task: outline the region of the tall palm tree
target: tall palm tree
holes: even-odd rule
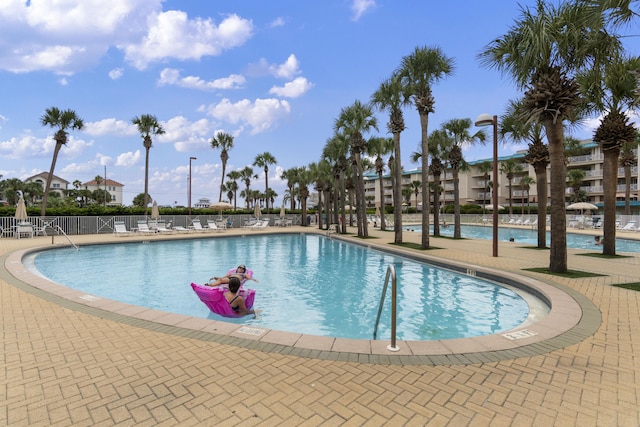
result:
[[[636,137],[636,130],[630,122],[626,112],[633,110],[640,105],[640,99],[636,93],[636,77],[631,73],[640,69],[640,58],[626,58],[620,56],[612,58],[601,67],[595,67],[586,71],[577,77],[579,84],[588,101],[592,111],[605,114],[594,134],[594,141],[599,143],[604,156],[603,163],[603,194],[604,209],[603,232],[603,255],[615,255],[616,213],[616,202],[618,166],[621,149],[624,145],[633,143]]]
[[[392,191],[394,211],[394,243],[398,244],[402,243],[402,211],[401,207],[402,203],[401,192],[402,170],[400,165],[401,153],[400,137],[401,132],[405,130],[405,123],[402,110],[402,107],[407,104],[408,98],[405,94],[400,74],[395,72],[390,78],[382,82],[380,86],[373,94],[370,101],[373,106],[380,110],[389,112],[389,120],[387,124],[387,128],[392,135],[394,148],[392,164],[395,164],[395,159],[398,159],[398,167],[390,167],[392,175]],[[381,228],[383,223],[384,210],[381,206]],[[392,161],[391,157],[388,162]]]
[[[583,183],[586,176],[586,172],[581,169],[570,169],[567,174],[567,185],[572,191],[571,201],[574,203],[581,201],[580,192]]]
[[[521,16],[504,36],[499,37],[485,47],[479,58],[483,65],[495,68],[511,76],[517,85],[525,90],[522,119],[526,121],[539,121],[544,124],[549,144],[549,152],[551,180],[551,212],[552,230],[549,270],[561,274],[567,272],[566,215],[564,200],[564,192],[566,177],[566,168],[563,145],[564,135],[564,120],[571,119],[576,116],[576,110],[580,103],[579,88],[574,77],[579,70],[592,66],[601,58],[604,52],[611,52],[619,49],[619,41],[609,36],[598,28],[594,30],[592,26],[585,26],[580,14],[584,12],[577,3],[564,2],[555,7],[542,0],[538,0],[536,10],[532,11],[526,7],[521,7]]]
[[[631,215],[630,203],[631,191],[631,168],[637,164],[637,157],[634,150],[637,150],[640,140],[640,134],[636,131],[636,139],[632,142],[627,142],[623,144],[620,152],[619,165],[624,169],[625,185],[625,204],[623,214],[626,215]]]
[[[251,195],[250,188],[251,180],[257,178],[257,176],[253,170],[250,166],[245,166],[240,172],[241,178],[244,182],[245,186],[245,191],[241,192],[241,196],[245,197],[246,208],[249,209],[250,207]]]
[[[530,203],[528,195],[529,195],[530,186],[535,183],[535,179],[531,176],[527,175],[522,177],[519,184],[521,189],[522,194],[522,198],[521,205],[522,209],[521,213],[524,217],[524,196],[526,191],[527,197],[527,210],[530,214],[529,203]]]
[[[333,224],[339,224],[339,215],[345,219],[345,187],[344,183],[346,173],[349,167],[347,156],[349,148],[349,141],[341,134],[336,134],[327,141],[323,150],[322,157],[330,163],[334,180],[333,215]],[[346,233],[346,221],[342,221],[341,233]]]
[[[377,130],[377,120],[374,116],[371,106],[356,100],[352,105],[342,109],[339,116],[334,123],[334,131],[341,132],[349,139],[351,153],[355,162],[354,181],[355,185],[356,209],[358,236],[363,237],[368,237],[368,231],[366,217],[366,203],[364,195],[364,185],[362,155],[366,150],[366,141],[363,136],[363,133],[367,133],[373,129]]]
[[[239,181],[242,177],[240,170],[234,170],[227,173],[227,178],[231,181],[226,184],[228,189],[233,192],[233,199],[234,211],[237,207],[237,192],[239,188],[237,181]]]
[[[415,196],[416,209],[417,211],[418,205],[418,196],[420,193],[422,181],[414,180],[410,182],[410,188]]]
[[[452,73],[454,68],[454,61],[445,55],[441,49],[436,47],[417,47],[410,55],[403,57],[400,67],[398,71],[407,95],[417,110],[420,118],[421,132],[421,153],[428,153],[428,116],[435,111],[435,99],[432,92],[432,85]],[[429,216],[430,212],[429,205],[428,191],[422,191],[422,198],[423,209],[422,214],[422,240],[421,245],[424,249],[429,247]],[[422,167],[421,176],[423,189],[429,189],[428,178],[429,171],[428,154],[421,157]]]
[[[301,203],[301,214],[302,218],[301,223],[302,226],[307,226],[307,199],[309,195],[309,191],[308,187],[312,182],[312,176],[310,170],[303,166],[304,167],[298,167],[296,171],[296,179],[298,194],[299,199]]]
[[[469,132],[472,125],[471,119],[466,118],[464,119],[452,119],[444,123],[442,127],[452,136],[453,144],[449,150],[448,159],[452,170],[454,189],[454,238],[461,239],[460,211],[459,190],[459,171],[465,164],[461,148],[465,145],[473,145],[477,142],[484,144],[486,137],[484,130],[480,130],[473,134]]]
[[[538,208],[537,217],[537,240],[539,248],[546,248],[546,213],[548,189],[547,168],[549,164],[549,153],[547,145],[544,142],[544,125],[539,121],[524,121],[519,118],[522,116],[522,101],[517,101],[511,100],[508,105],[505,113],[500,120],[499,134],[503,140],[515,142],[524,140],[528,141],[528,149],[523,160],[530,164],[534,169],[536,177],[536,189],[538,198],[537,203]]]
[[[41,209],[41,216],[45,216],[49,193],[58,155],[63,145],[66,145],[68,133],[67,130],[81,130],[84,126],[82,119],[77,115],[75,111],[69,109],[62,111],[55,106],[45,110],[45,114],[40,119],[42,125],[58,129],[54,135],[55,145],[50,170],[45,185]]]
[[[233,147],[234,141],[234,137],[226,132],[219,132],[215,135],[214,135],[210,141],[210,144],[213,149],[221,149],[220,156],[222,167],[222,177],[220,187],[219,202],[222,201],[222,194],[224,190],[224,181],[226,169],[227,162],[229,158],[229,150]]]
[[[483,206],[483,216],[485,215],[486,207],[486,202],[489,198],[487,196],[488,191],[489,193],[488,184],[490,177],[490,173],[492,170],[493,164],[489,161],[484,161],[478,165],[478,173],[482,174],[483,182],[483,198],[482,202]]]
[[[256,156],[253,165],[259,167],[263,168],[265,175],[265,194],[269,193],[268,181],[268,177],[269,165],[276,164],[276,159],[272,154],[268,152],[264,152]],[[266,201],[266,210],[270,209],[269,208],[268,199]]]
[[[509,215],[512,216],[513,214],[513,206],[512,208],[513,200],[513,180],[515,177],[515,175],[523,171],[523,166],[519,161],[514,158],[509,158],[502,162],[499,169],[500,173],[505,175],[508,181],[509,193]]]
[[[139,132],[143,139],[143,145],[145,148],[145,181],[144,192],[145,216],[147,216],[150,200],[148,189],[149,157],[149,153],[152,146],[152,140],[151,135],[161,135],[165,133],[164,129],[159,123],[157,119],[154,115],[144,114],[143,115],[134,117],[132,120],[132,124],[136,125]]]
[[[379,186],[380,208],[380,230],[386,230],[385,217],[384,190],[383,179],[383,175],[386,165],[382,157],[394,151],[394,142],[393,138],[371,137],[367,143],[367,153],[371,156],[375,156],[375,170],[378,176]]]
[[[287,182],[287,186],[290,196],[291,194],[290,201],[290,208],[292,212],[295,208],[295,197],[293,197],[296,180],[296,176],[297,168],[291,168],[282,172],[281,178]]]

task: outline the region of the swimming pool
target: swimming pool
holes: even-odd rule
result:
[[[498,240],[510,243],[508,239],[513,238],[516,244],[533,245],[537,245],[537,230],[530,227],[499,227],[498,232]],[[566,233],[567,247],[577,249],[602,250],[594,245],[594,235],[598,235],[602,236],[602,230],[593,230],[593,235],[582,234],[576,233]],[[468,225],[461,225],[461,234],[463,238],[492,240],[492,226]],[[616,252],[640,252],[640,240],[626,239],[616,236]],[[441,236],[453,236],[454,228],[452,224],[447,227],[440,227],[440,232]],[[406,231],[421,232],[421,225],[407,225],[402,227]],[[550,245],[550,232],[547,230],[547,245]],[[433,225],[430,229],[430,234],[433,234]]]
[[[67,248],[43,251],[27,257],[25,263],[53,281],[89,294],[170,312],[299,333],[347,338],[371,339],[382,287],[387,268],[391,263],[395,266],[399,285],[397,338],[403,340],[433,340],[488,335],[515,328],[528,318],[529,304],[515,291],[481,279],[456,273],[378,251],[315,235],[293,234],[263,236],[245,236],[84,246],[77,251]],[[264,310],[259,318],[226,319],[212,313],[200,302],[189,286],[191,282],[203,283],[213,275],[220,275],[241,262],[253,270],[259,284],[248,283],[258,290],[255,307]],[[387,302],[378,330],[380,339],[389,339],[389,306]]]

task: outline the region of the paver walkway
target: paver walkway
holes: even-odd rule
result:
[[[611,260],[577,255],[585,251],[569,250],[569,268],[603,274],[600,278],[568,279],[522,271],[523,267],[548,267],[549,251],[520,248],[516,243],[500,243],[500,257],[492,258],[490,241],[431,239],[431,244],[440,248],[429,255],[515,272],[572,289],[587,297],[602,312],[601,324],[593,334],[572,345],[543,354],[488,363],[447,366],[380,364],[312,358],[265,352],[222,342],[213,342],[142,327],[70,309],[37,292],[26,292],[4,268],[5,255],[23,248],[51,244],[51,236],[31,239],[1,239],[0,304],[0,331],[2,354],[0,361],[0,425],[137,425],[324,425],[579,426],[640,426],[640,359],[634,355],[640,350],[640,293],[612,287],[612,283],[637,281],[640,276],[640,256]],[[79,236],[72,238],[77,244],[122,239],[108,236]],[[381,244],[393,238],[391,232],[370,231]],[[419,241],[419,234],[405,233],[405,241]]]

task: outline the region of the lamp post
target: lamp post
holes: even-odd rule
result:
[[[197,160],[197,158],[195,157],[190,157],[189,160],[189,168],[188,189],[188,215],[191,216],[191,206],[192,178],[192,160]]]
[[[493,125],[493,182],[492,195],[493,213],[492,217],[493,245],[493,257],[498,257],[498,195],[497,191],[498,183],[498,118],[495,114],[493,117],[488,114],[484,113],[477,117],[474,125],[480,127]]]

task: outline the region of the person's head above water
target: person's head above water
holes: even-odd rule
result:
[[[247,270],[245,265],[242,264],[237,267],[236,272],[245,273]],[[242,269],[242,271],[241,272],[238,270]]]
[[[231,277],[229,280],[228,287],[231,292],[236,293],[239,289],[241,285],[241,284],[240,280],[236,277]]]

